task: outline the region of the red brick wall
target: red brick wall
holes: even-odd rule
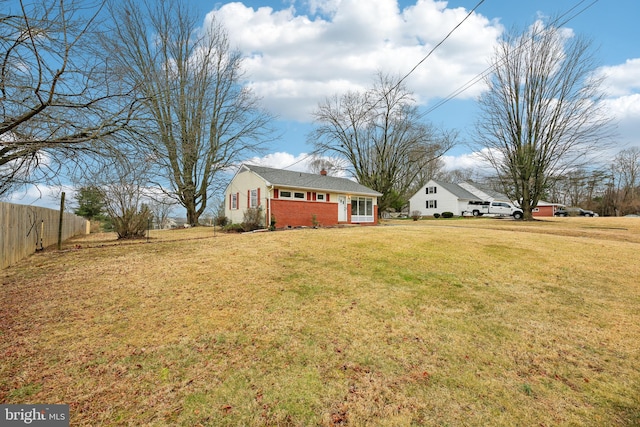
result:
[[[271,213],[275,218],[277,228],[304,226],[313,226],[312,218],[315,213],[318,225],[325,226],[336,225],[338,216],[338,205],[334,203],[305,201],[287,200],[271,199]]]
[[[303,226],[313,226],[313,215],[315,214],[316,220],[320,226],[332,226],[338,224],[338,203],[321,202],[271,199],[271,214],[275,217],[276,223],[276,228],[284,228],[288,226],[294,227]],[[360,223],[363,225],[373,225],[377,224],[377,204],[374,208],[374,223]],[[351,223],[351,212],[348,208],[347,217],[347,223]]]
[[[552,206],[538,206],[538,212],[534,212],[533,215],[535,217],[552,217],[554,213],[554,207]]]

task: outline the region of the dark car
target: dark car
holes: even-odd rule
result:
[[[571,216],[578,216],[593,217],[597,215],[591,210],[587,210],[577,207],[562,207],[557,210],[554,214],[556,216],[560,216],[564,217]]]

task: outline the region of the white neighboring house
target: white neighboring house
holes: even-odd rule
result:
[[[469,201],[481,201],[482,199],[472,193],[459,185],[433,180],[431,180],[409,199],[409,212],[410,216],[414,211],[419,211],[422,216],[432,216],[437,213],[451,212],[455,215],[461,215],[463,211],[467,208]]]

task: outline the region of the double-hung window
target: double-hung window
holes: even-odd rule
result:
[[[254,208],[258,207],[258,191],[257,189],[253,189],[251,190],[250,191],[250,201],[249,206],[250,208]]]

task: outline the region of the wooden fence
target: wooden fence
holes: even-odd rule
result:
[[[0,269],[6,268],[40,249],[57,244],[60,216],[57,210],[39,207],[0,202]],[[81,234],[87,234],[89,230],[89,221],[70,213],[64,213],[63,219],[62,240]]]

